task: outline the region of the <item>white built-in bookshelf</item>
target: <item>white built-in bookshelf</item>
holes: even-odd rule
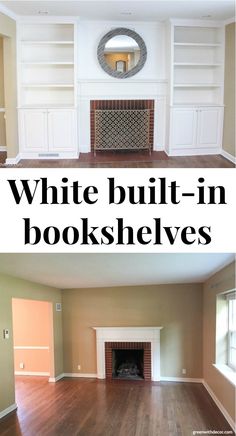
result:
[[[19,25],[18,54],[19,86],[19,105],[21,108],[54,107],[58,108],[69,107],[73,107],[76,105],[75,98],[75,53],[74,23],[23,23]]]
[[[224,103],[224,27],[222,23],[202,20],[171,20],[168,33],[168,41],[170,45],[169,69],[169,105],[167,109],[170,119],[169,141],[166,148],[169,155],[217,154],[221,152],[222,142]]]
[[[171,105],[197,105],[201,106],[208,105],[223,105],[224,69],[224,35],[222,26],[214,25],[192,25],[192,23],[188,25],[172,24],[172,51],[171,98]]]

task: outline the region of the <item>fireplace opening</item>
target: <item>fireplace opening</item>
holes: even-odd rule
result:
[[[144,379],[144,349],[112,349],[112,378],[121,379],[126,379],[139,380]]]
[[[141,380],[150,381],[152,378],[152,365],[151,346],[151,342],[123,342],[120,341],[116,342],[105,342],[105,370],[106,378],[109,379],[115,378],[116,379],[122,378],[121,379]],[[132,374],[133,370],[132,369],[131,374],[125,374],[129,371],[125,371],[125,366],[122,367],[123,371],[118,372],[119,367],[122,363],[126,365],[126,360],[131,360],[133,366],[137,365],[139,372],[136,376]],[[119,351],[118,355],[116,355],[115,351]],[[124,353],[127,352],[128,354]]]

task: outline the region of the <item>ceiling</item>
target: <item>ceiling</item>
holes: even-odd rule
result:
[[[0,254],[0,272],[5,274],[61,289],[118,286],[145,285],[173,283],[198,283],[203,282],[217,271],[234,260],[234,254],[186,254],[179,254]]]
[[[139,0],[125,1],[115,0],[103,1],[99,0],[93,1],[88,0],[84,1],[62,1],[64,0],[44,1],[31,0],[25,1],[12,1],[0,1],[0,5],[2,5],[15,14],[23,16],[32,15],[39,16],[39,11],[49,13],[46,15],[69,16],[76,16],[86,20],[91,20],[134,21],[164,21],[170,18],[189,18],[200,19],[203,17],[214,20],[225,20],[234,17],[235,13],[235,4],[234,0],[213,0],[203,1],[189,0],[185,1],[177,0],[172,1],[166,0],[155,0],[149,1]]]

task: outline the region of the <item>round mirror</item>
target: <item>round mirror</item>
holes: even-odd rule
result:
[[[111,31],[103,37],[99,44],[97,53],[99,62],[104,71],[113,77],[120,78],[127,78],[133,76],[142,68],[145,63],[147,55],[147,52],[145,44],[142,38],[135,32],[131,30],[123,28],[119,28]]]

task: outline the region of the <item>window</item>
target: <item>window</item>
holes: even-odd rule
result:
[[[230,293],[226,296],[228,304],[228,360],[228,364],[232,369],[236,371],[236,293],[235,291]]]

